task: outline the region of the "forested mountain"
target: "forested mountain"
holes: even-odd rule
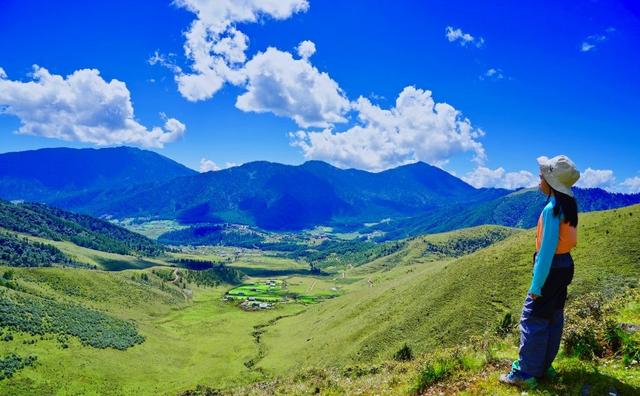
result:
[[[423,234],[441,232],[486,224],[502,225],[511,227],[528,228],[535,226],[539,215],[546,202],[546,197],[535,189],[523,189],[492,200],[471,205],[454,205],[413,217],[403,219],[393,220],[370,227],[362,228],[362,231],[376,230],[385,232],[385,239],[394,239]],[[640,194],[629,194],[611,193],[598,188],[590,189],[573,188],[580,212],[587,212],[617,208],[640,203]]]
[[[439,168],[419,162],[376,173],[353,169],[340,169],[321,161],[310,161],[297,166],[258,161],[214,172],[198,173],[156,153],[127,147],[104,149],[47,149],[14,153],[0,154],[0,197],[7,199],[27,199],[98,217],[168,219],[200,227],[210,224],[230,223],[243,224],[274,231],[307,229],[322,225],[332,226],[335,230],[383,231],[387,240],[426,233],[439,232],[485,224],[494,224],[526,228],[534,226],[545,198],[533,189],[513,191],[501,189],[477,189]],[[575,189],[581,211],[609,209],[640,202],[640,194],[613,194],[600,189]]]
[[[105,221],[85,215],[75,214],[41,204],[24,203],[16,204],[0,200],[0,228],[56,241],[69,241],[81,246],[106,252],[150,256],[156,256],[163,252],[164,248],[159,244],[145,237]]]
[[[111,215],[117,217],[146,217],[176,219],[183,223],[205,223],[228,222],[254,225],[269,230],[294,230],[313,227],[320,224],[350,225],[392,217],[415,215],[451,204],[481,202],[507,194],[508,190],[492,189],[477,189],[440,169],[420,162],[376,173],[352,169],[342,170],[320,161],[312,161],[296,166],[259,161],[219,171],[177,178],[167,182],[150,186],[146,185],[83,199],[65,199],[54,202],[59,206],[96,215]]]
[[[0,265],[27,267],[32,267],[51,266],[52,264],[71,265],[77,265],[74,261],[58,249],[53,246],[44,243],[28,241],[25,237],[20,237],[14,234],[0,231]]]
[[[45,202],[51,202],[56,199],[110,189],[124,188],[134,185],[167,181],[176,177],[195,174],[196,172],[168,158],[153,152],[130,147],[118,147],[114,148],[90,149],[52,148],[0,154],[0,197],[9,200],[21,200]]]

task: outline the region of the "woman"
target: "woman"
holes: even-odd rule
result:
[[[511,372],[500,377],[500,381],[508,384],[534,387],[539,379],[546,376],[552,377],[556,374],[551,365],[559,349],[564,320],[564,306],[567,295],[567,288],[573,277],[574,267],[570,252],[577,242],[577,231],[578,217],[577,204],[571,188],[579,178],[580,174],[571,160],[565,156],[558,156],[551,159],[542,156],[538,160],[540,171],[540,189],[548,198],[537,224],[536,249],[532,281],[524,305],[520,322],[521,339],[518,359],[513,363]]]

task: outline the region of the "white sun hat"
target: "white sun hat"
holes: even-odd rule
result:
[[[574,195],[571,187],[577,182],[580,177],[580,173],[573,162],[568,157],[563,155],[559,155],[550,159],[545,156],[538,157],[537,159],[541,173],[547,183],[555,190],[573,197]]]

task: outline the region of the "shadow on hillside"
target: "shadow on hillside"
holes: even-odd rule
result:
[[[158,265],[155,263],[139,259],[124,260],[120,260],[97,257],[94,257],[94,259],[98,264],[103,269],[107,271],[119,271],[131,269],[144,269]]]
[[[546,390],[556,394],[571,394],[588,396],[595,395],[618,395],[622,396],[629,395],[640,395],[640,387],[630,385],[623,382],[618,379],[607,374],[598,372],[597,368],[592,371],[587,371],[577,368],[575,369],[565,369],[561,371],[558,379],[552,382],[548,381],[542,381],[538,389],[542,391]]]
[[[328,276],[329,274],[325,272],[317,271],[312,271],[309,269],[282,269],[280,270],[276,269],[256,268],[240,266],[229,266],[249,276],[256,277],[272,277],[285,276],[296,275],[319,276]]]

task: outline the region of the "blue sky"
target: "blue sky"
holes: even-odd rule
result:
[[[631,192],[640,191],[640,11],[632,1],[517,2],[433,1],[326,1],[284,0],[275,8],[260,0],[208,2],[197,0],[126,2],[28,1],[6,0],[0,3],[0,136],[0,152],[59,146],[92,147],[127,144],[151,149],[196,169],[202,165],[207,169],[258,160],[295,164],[317,158],[340,166],[379,170],[418,160],[436,164],[478,186],[516,187],[536,182],[536,157],[568,154],[583,172],[583,185]],[[297,49],[307,39],[306,52]]]

